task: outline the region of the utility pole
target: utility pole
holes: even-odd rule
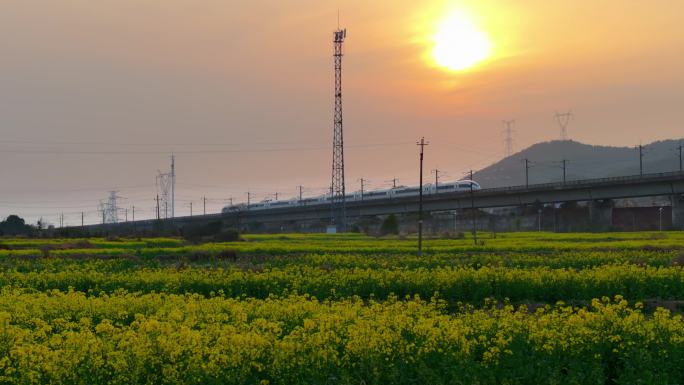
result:
[[[189,203],[190,211],[190,216],[193,216],[193,206],[192,202]]]
[[[206,196],[204,196],[203,199],[203,215],[206,215]]]
[[[84,227],[84,213],[82,210],[81,215],[81,227]]]
[[[135,207],[133,204],[132,209],[132,221],[135,222]]]
[[[366,182],[368,181],[363,178],[361,178],[359,179],[360,183],[360,186],[361,200],[363,200],[364,194],[364,182]]]
[[[538,209],[538,232],[541,232],[541,224],[542,212],[542,208]]]
[[[659,207],[659,231],[663,231],[663,224],[662,220],[663,214],[663,207]]]
[[[397,183],[398,179],[397,178],[393,178],[391,181],[393,185],[393,187],[391,188],[396,189],[397,187]]]
[[[128,210],[126,207],[125,212],[125,222],[128,222]]]
[[[168,219],[168,201],[166,201],[164,202],[165,208],[165,219]]]
[[[274,197],[275,197],[275,201],[278,201],[278,196],[279,196],[278,192],[275,192]]]
[[[176,182],[175,165],[175,156],[173,153],[171,156],[171,217],[174,218],[175,216],[175,186]]]
[[[419,207],[418,230],[418,256],[422,256],[422,238],[423,216],[423,169],[424,151],[424,147],[430,143],[426,142],[425,141],[423,136],[420,141],[416,143],[420,148],[420,161],[419,194]]]
[[[157,220],[160,220],[160,207],[159,200],[159,196],[157,193],[156,200],[156,204]],[[104,216],[103,217],[104,219]]]
[[[523,160],[525,164],[525,184],[526,188],[529,188],[529,160],[528,158],[524,158]]]
[[[683,164],[682,159],[683,161],[682,155],[682,151],[683,145],[682,147],[681,141],[678,147],[677,146],[678,151],[679,163],[679,171],[681,174],[684,170],[683,169]]]
[[[439,181],[439,175],[440,171],[439,169],[435,169],[431,171],[431,172],[435,174],[435,193],[439,192],[438,191]]]
[[[566,183],[566,169],[568,160],[564,159],[561,161],[562,163],[563,179],[562,177],[563,185],[567,184]]]
[[[303,199],[303,186],[299,185],[298,187],[297,185],[299,192],[299,202],[301,205],[301,203]]]
[[[248,210],[251,203],[251,193],[249,191],[245,194],[247,194],[247,208]]]
[[[644,176],[643,175],[643,155],[644,157],[643,151],[643,147],[641,144],[636,147],[639,151],[639,159],[640,177]]]
[[[477,245],[477,212],[475,208],[474,199],[474,194],[473,183],[471,183],[470,184],[471,209],[471,211],[473,232],[473,236],[474,244]],[[469,170],[469,180],[472,182],[473,180],[473,170]]]

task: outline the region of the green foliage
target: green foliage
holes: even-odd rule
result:
[[[399,223],[397,217],[393,214],[391,214],[385,218],[382,223],[380,231],[382,235],[397,234],[399,233]]]
[[[16,215],[9,215],[4,221],[0,222],[0,235],[30,235],[35,233],[35,229],[27,224],[26,226],[24,219],[23,219]]]
[[[218,233],[213,236],[212,241],[217,242],[235,242],[240,240],[240,235],[238,231],[236,230],[225,230]]]
[[[182,230],[182,234],[185,239],[189,240],[194,242],[199,241],[204,237],[215,236],[220,233],[223,227],[223,223],[220,221],[213,221],[205,224],[196,225],[184,227]]]

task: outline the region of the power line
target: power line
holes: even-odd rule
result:
[[[13,148],[2,150],[3,153],[26,154],[47,154],[70,155],[150,155],[165,154],[169,151],[138,151],[116,150],[104,150],[100,151],[88,150],[66,150],[44,149],[18,149]],[[330,149],[327,147],[293,147],[291,148],[275,148],[253,149],[217,150],[179,150],[173,151],[177,154],[185,154],[189,155],[244,153],[285,152],[319,151]],[[346,145],[347,148],[357,149],[404,145],[408,143],[391,143],[383,144]]]
[[[230,143],[218,143],[214,142],[198,143],[178,142],[174,143],[146,142],[124,142],[80,141],[59,141],[33,140],[14,140],[0,139],[0,143],[17,144],[60,145],[94,145],[117,146],[139,146],[162,147],[170,147],[179,148],[184,146],[195,147],[225,147],[242,146],[245,144],[240,142]],[[299,141],[267,142],[252,142],[252,144],[263,145],[284,145],[303,144],[320,145],[323,143],[311,142],[305,142],[298,140]],[[383,143],[367,143],[355,145],[351,145],[363,147],[370,146],[389,146],[410,144],[412,142],[385,142]],[[160,153],[167,153],[165,151]]]

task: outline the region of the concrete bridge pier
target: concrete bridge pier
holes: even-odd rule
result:
[[[589,208],[590,223],[592,230],[608,230],[612,225],[612,201],[609,200],[605,201],[598,200],[594,200],[589,202],[588,206]]]
[[[684,230],[684,195],[676,194],[670,196],[672,207],[672,224],[674,229]]]

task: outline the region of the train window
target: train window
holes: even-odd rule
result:
[[[395,192],[395,194],[400,194],[409,193],[418,192],[419,190],[419,188],[409,188],[411,189],[406,189],[400,190]]]

